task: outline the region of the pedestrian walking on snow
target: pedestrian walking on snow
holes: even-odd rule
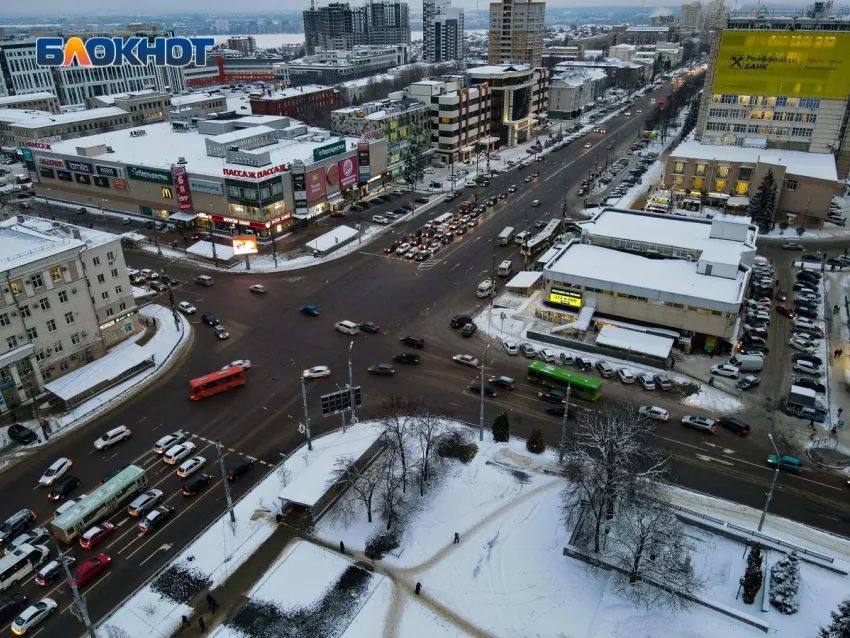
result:
[[[421,587],[422,587],[421,582],[417,582],[415,586],[415,593],[416,595],[420,595]]]
[[[206,597],[206,601],[209,609],[211,613],[214,613],[218,607],[218,603],[209,592]]]
[[[199,623],[200,631],[203,632],[205,631],[205,623],[203,617],[199,617]]]
[[[840,417],[843,411],[843,408],[839,407],[837,411],[837,416]]]
[[[340,552],[343,554],[345,554],[345,549],[344,542],[342,541],[340,541]]]
[[[190,627],[190,623],[186,615],[182,615],[182,619],[181,630],[186,627]]]
[[[459,534],[460,533],[456,532],[454,534],[454,539],[453,544],[459,544]]]

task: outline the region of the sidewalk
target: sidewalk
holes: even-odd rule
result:
[[[137,345],[137,341],[143,341],[148,331],[142,331],[111,349],[108,354],[120,356],[121,352],[130,348],[142,350],[146,356],[154,357],[155,366],[120,383],[75,406],[64,414],[44,417],[49,426],[51,440],[91,421],[144,389],[179,361],[188,351],[193,335],[190,324],[182,315],[178,315],[180,322],[178,328],[170,309],[155,303],[138,308],[143,320],[148,319],[154,323],[155,331],[150,338],[141,345]],[[32,449],[46,443],[41,427],[35,418],[18,421],[39,435],[39,443],[27,447],[16,446],[0,457],[0,469],[28,456]],[[32,411],[31,406],[25,406],[18,411]],[[83,390],[86,386],[80,385],[76,389]],[[96,383],[97,379],[91,379],[92,386]],[[4,429],[1,437],[6,437]]]
[[[825,424],[816,424],[819,433],[809,448],[808,453],[813,461],[832,467],[850,467],[850,432],[847,427],[839,426],[836,436],[830,436],[829,430],[833,425],[850,418],[850,413],[845,415],[844,412],[850,405],[847,394],[850,387],[850,273],[832,272],[826,270],[823,274],[827,289],[826,294],[825,306],[827,314],[828,346],[827,350],[828,366],[829,417]],[[832,355],[836,350],[846,350],[847,354],[837,358]],[[831,309],[839,305],[839,314],[831,314]]]

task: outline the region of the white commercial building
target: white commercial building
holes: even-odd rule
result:
[[[490,136],[498,137],[502,146],[515,146],[531,139],[540,123],[545,119],[548,108],[549,91],[548,86],[549,71],[544,68],[536,68],[526,65],[491,65],[467,69],[471,84],[482,85],[486,83],[491,94],[490,121]]]
[[[549,101],[548,118],[571,119],[577,117],[586,108],[596,103],[604,94],[609,81],[608,77],[605,72],[600,69],[590,68],[576,68],[553,77],[549,89]]]

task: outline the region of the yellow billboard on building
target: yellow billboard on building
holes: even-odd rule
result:
[[[725,30],[722,35],[712,90],[715,94],[812,97],[816,98],[846,100],[850,94],[850,33],[787,31],[757,31]]]

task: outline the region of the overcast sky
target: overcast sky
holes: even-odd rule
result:
[[[127,4],[113,0],[76,0],[70,4],[67,0],[40,0],[36,3],[17,2],[9,1],[0,3],[0,15],[40,15],[49,18],[54,18],[58,15],[107,15],[126,12],[131,10]],[[146,13],[173,13],[177,4],[181,13],[202,12],[207,13],[241,11],[242,7],[230,0],[181,0],[178,4],[172,0],[146,0],[143,4]],[[669,2],[653,0],[606,0],[598,5],[586,0],[549,0],[549,6],[568,7],[639,6],[665,7],[671,6]],[[309,0],[252,0],[250,7],[251,12],[279,12],[285,7],[289,10],[303,9],[309,5]],[[477,8],[484,9],[489,5],[489,0],[454,0],[455,6],[471,9]],[[421,0],[409,2],[414,13],[421,13]],[[800,5],[799,1],[784,2],[780,0],[769,4],[787,4]],[[353,4],[362,4],[361,0],[348,0]],[[727,4],[735,7],[735,0],[727,0]],[[738,6],[743,6],[745,2],[738,2]]]

